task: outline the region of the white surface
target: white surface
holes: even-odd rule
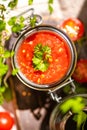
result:
[[[41,125],[44,118],[46,114],[46,110],[43,108],[42,107],[40,111],[41,117],[39,120],[35,119],[34,115],[33,114],[30,110],[31,109],[25,110],[18,110],[16,111],[18,119],[19,123],[20,121],[20,126],[21,130],[40,130],[40,125]],[[35,111],[36,111],[36,110],[35,109]]]

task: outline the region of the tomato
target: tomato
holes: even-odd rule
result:
[[[72,76],[77,82],[83,83],[87,82],[87,59],[80,59],[77,63],[76,68]]]
[[[64,20],[62,24],[61,23],[60,28],[68,34],[72,41],[75,41],[79,39],[83,36],[84,32],[84,25],[79,19],[75,18],[69,18],[65,20]]]
[[[11,130],[12,127],[14,123],[14,120],[12,116],[7,112],[0,112],[0,130]]]

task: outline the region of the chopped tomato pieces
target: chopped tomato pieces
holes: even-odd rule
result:
[[[66,32],[66,34],[70,35],[68,36],[73,40],[71,41],[75,41],[79,39],[83,36],[84,32],[84,25],[79,19],[75,18],[69,18],[65,20],[64,20],[62,24],[60,26],[61,29]]]

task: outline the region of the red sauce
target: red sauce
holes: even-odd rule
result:
[[[66,43],[61,37],[54,33],[50,32],[49,32],[43,31],[45,32],[39,32],[32,35],[25,39],[22,43],[18,49],[17,54],[17,61],[21,71],[26,77],[27,78],[33,82],[35,83],[42,84],[53,83],[51,82],[59,81],[66,73],[68,69],[70,61],[69,50],[67,46],[66,47]],[[48,45],[51,49],[51,55],[52,57],[50,61],[49,60],[50,64],[49,67],[45,72],[37,71],[35,70],[33,66],[32,61],[34,51],[34,47],[39,43],[40,43],[44,45]]]

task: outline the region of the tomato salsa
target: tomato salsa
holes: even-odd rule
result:
[[[33,34],[29,36],[25,39],[22,42],[18,48],[17,51],[16,56],[17,54],[17,63],[21,72],[24,74],[26,78],[33,82],[37,84],[47,84],[58,81],[66,75],[67,71],[69,68],[70,63],[70,59],[69,50],[66,44],[66,41],[59,36],[59,35],[55,33],[50,31],[47,31],[43,30],[45,31],[40,31]],[[34,53],[34,49],[37,44],[41,43],[40,44],[44,45],[42,46],[48,46],[50,48],[51,52],[51,56],[48,61],[49,63],[49,65],[46,71],[35,70],[34,66],[32,61]]]

